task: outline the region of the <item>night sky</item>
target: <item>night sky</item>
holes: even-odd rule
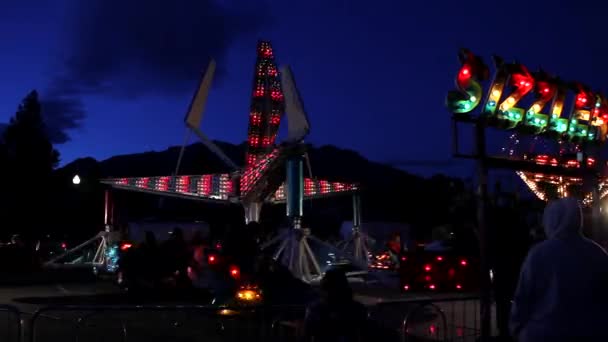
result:
[[[452,88],[458,65],[456,55],[459,47],[467,47],[488,61],[491,54],[496,53],[509,60],[516,59],[534,70],[539,66],[566,79],[579,80],[597,89],[608,90],[608,46],[605,39],[606,4],[582,6],[582,1],[540,2],[493,1],[313,0],[215,0],[168,1],[152,0],[39,0],[35,1],[5,1],[0,11],[0,123],[7,122],[22,98],[32,89],[38,89],[46,104],[46,115],[51,134],[62,155],[62,164],[87,155],[102,160],[113,155],[164,149],[181,143],[184,135],[183,118],[198,79],[210,56],[217,59],[219,70],[201,127],[212,139],[239,143],[245,140],[257,38],[272,40],[279,65],[291,64],[313,128],[307,141],[317,145],[330,144],[355,150],[375,161],[408,160],[450,160],[450,120],[444,102],[446,92]],[[454,167],[436,167],[433,171],[467,174],[470,165],[459,164]]]

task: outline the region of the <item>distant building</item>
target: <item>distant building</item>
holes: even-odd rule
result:
[[[209,235],[209,225],[205,222],[200,221],[198,222],[180,222],[158,221],[140,221],[138,222],[130,222],[128,225],[128,236],[131,241],[136,242],[140,242],[144,241],[146,231],[149,231],[153,233],[158,241],[163,241],[169,238],[174,228],[180,228],[183,232],[185,240],[190,240],[193,235],[198,231],[205,237]]]
[[[410,231],[411,229],[409,224],[390,222],[362,222],[362,229],[370,238],[371,242],[369,247],[373,249],[383,247],[393,234],[398,233],[400,234],[402,243],[407,247],[405,244],[409,244],[410,240]],[[352,235],[353,221],[344,221],[341,226],[340,231],[342,238],[346,239]]]

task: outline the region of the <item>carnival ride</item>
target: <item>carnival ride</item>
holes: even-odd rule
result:
[[[521,63],[507,63],[500,57],[493,56],[494,74],[490,80],[490,70],[479,57],[464,49],[460,54],[461,67],[456,78],[457,89],[448,94],[447,103],[456,121],[482,120],[484,125],[512,131],[506,150],[505,159],[522,162],[516,173],[540,200],[574,195],[580,197],[585,205],[593,203],[593,191],[583,190],[584,177],[600,177],[597,188],[598,200],[608,195],[608,179],[600,176],[603,171],[600,148],[605,143],[608,131],[608,98],[579,82],[566,82],[541,70],[532,73]],[[552,149],[544,150],[537,146],[548,142],[554,145]],[[523,141],[532,136],[529,150],[525,151]],[[489,79],[485,94],[483,83]],[[479,115],[471,115],[475,109],[479,109]],[[563,110],[570,104],[570,111]],[[530,168],[524,164],[534,164]]]
[[[351,255],[354,262],[366,268],[367,260],[366,236],[361,230],[358,188],[356,184],[326,181],[304,176],[304,162],[311,170],[304,139],[310,132],[310,125],[290,68],[285,66],[280,73],[275,62],[274,52],[269,42],[262,41],[257,44],[257,53],[249,118],[247,148],[244,164],[241,168],[199,130],[215,70],[215,61],[211,61],[194,96],[185,119],[188,134],[180,152],[175,173],[169,176],[123,178],[104,179],[100,182],[112,188],[214,203],[241,204],[245,212],[245,222],[259,222],[262,205],[286,203],[290,227],[264,247],[279,243],[274,258],[283,260],[296,277],[309,281],[322,275],[321,266],[309,245],[309,241],[315,241],[327,247],[332,247],[312,237],[309,228],[302,226],[303,200],[348,194],[353,196],[354,222],[352,237],[343,247],[344,255]],[[195,133],[206,146],[230,168],[229,173],[196,175],[178,175],[184,148],[191,132]],[[101,241],[104,246],[111,229],[113,208],[107,192],[105,223],[107,228]],[[286,139],[278,144],[276,140],[284,112],[287,116],[288,130]],[[96,259],[92,262],[96,264],[101,261]]]

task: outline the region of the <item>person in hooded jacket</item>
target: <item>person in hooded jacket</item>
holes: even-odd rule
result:
[[[582,236],[582,210],[578,201],[572,197],[553,201],[544,209],[543,224],[547,239],[536,245],[530,250],[522,268],[511,312],[510,323],[511,334],[521,342],[534,341],[608,341],[608,332],[606,312],[608,305],[608,254],[597,244]]]

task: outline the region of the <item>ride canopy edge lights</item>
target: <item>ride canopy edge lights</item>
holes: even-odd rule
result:
[[[589,148],[594,147],[598,150],[605,145],[608,131],[608,99],[602,94],[579,82],[567,82],[542,70],[531,71],[523,64],[516,62],[509,63],[497,56],[492,57],[493,67],[492,72],[482,59],[466,49],[461,49],[458,56],[461,65],[455,80],[455,88],[447,93],[446,104],[456,122],[472,122],[501,130],[513,131],[517,135],[530,135],[574,146],[575,158],[542,154],[535,156],[527,156],[522,159],[538,165],[591,170],[599,167],[598,156],[588,157]],[[569,196],[568,189],[581,186],[583,182],[583,177],[571,177],[551,175],[523,170],[517,170],[517,174],[539,199],[548,201],[549,197],[540,185],[545,183],[557,186],[557,197]],[[606,181],[602,179],[599,183],[600,198],[608,194]],[[583,204],[592,203],[592,193],[583,195]]]

